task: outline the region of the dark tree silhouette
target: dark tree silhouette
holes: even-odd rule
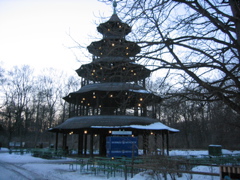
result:
[[[173,96],[180,95],[192,100],[211,101],[221,100],[233,110],[240,114],[240,52],[240,2],[236,0],[179,0],[122,0],[118,5],[119,16],[124,16],[124,20],[131,24],[134,24],[135,39],[138,42],[142,49],[141,53],[138,57],[142,62],[151,66],[152,71],[160,74],[163,80],[168,82],[172,87],[169,91],[168,96]]]

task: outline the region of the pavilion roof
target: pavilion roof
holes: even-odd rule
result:
[[[121,83],[117,83],[113,82],[114,83],[101,83],[91,84],[81,87],[81,89],[75,92],[69,93],[71,94],[78,93],[82,93],[92,91],[130,91],[142,93],[146,93],[150,94],[151,92],[136,84]]]
[[[150,130],[166,130],[174,133],[175,132],[179,132],[179,130],[172,128],[169,127],[161,123],[155,119],[147,117],[137,116],[117,115],[118,116],[112,115],[100,115],[96,116],[83,116],[73,117],[68,119],[63,123],[53,128],[49,129],[49,131],[56,131],[54,132],[63,131],[68,131],[80,129],[86,129],[91,128],[96,129],[129,129]]]

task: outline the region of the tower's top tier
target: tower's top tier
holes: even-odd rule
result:
[[[118,14],[113,14],[110,19],[106,22],[105,23],[101,23],[97,28],[98,32],[100,32],[103,36],[103,38],[116,39],[121,39],[125,37],[125,36],[131,32],[131,28],[128,24],[124,23],[123,24],[117,15]]]
[[[131,28],[128,24],[124,23],[123,24],[117,15],[118,14],[113,14],[110,19],[106,22],[99,25],[97,29],[103,35],[103,39],[102,40],[93,42],[87,47],[89,52],[98,58],[109,57],[125,57],[123,58],[133,57],[138,53],[140,52],[140,48],[137,44],[137,43],[125,40],[125,36],[129,33],[131,32]]]

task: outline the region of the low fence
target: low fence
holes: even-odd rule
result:
[[[130,176],[133,177],[134,174],[148,170],[155,174],[161,174],[166,175],[168,174],[173,177],[177,175],[181,176],[181,174],[185,173],[191,175],[195,174],[204,175],[223,177],[227,175],[232,178],[235,177],[233,172],[239,173],[240,169],[233,169],[239,166],[240,160],[240,155],[235,156],[211,157],[213,156],[199,158],[193,157],[180,157],[178,156],[174,157],[154,156],[150,156],[130,158],[118,158],[114,159],[102,157],[88,158],[82,158],[78,159],[70,164],[69,165],[73,169],[77,169],[77,166],[79,166],[80,171],[87,171],[87,173],[92,173],[96,175],[100,173],[104,174],[108,177],[113,176],[117,173],[120,173],[120,175],[125,177],[125,180]],[[223,168],[222,174],[218,173],[211,172],[206,172],[192,171],[193,167],[200,166],[200,165],[207,166],[211,168],[216,167],[225,167],[227,163],[231,169],[231,174]],[[229,174],[223,174],[227,172]]]
[[[240,178],[240,166],[220,166],[220,174],[221,180],[230,180],[228,179],[235,180],[239,180]]]
[[[32,151],[30,149],[18,148],[10,148],[9,150],[9,154],[13,154],[11,153],[17,154],[21,154],[22,155],[26,153],[30,153]]]
[[[36,148],[31,150],[31,155],[35,157],[38,157],[48,159],[58,158],[62,158],[67,156],[67,151],[63,150],[54,150],[49,148],[43,149],[45,148],[41,149],[43,148]]]

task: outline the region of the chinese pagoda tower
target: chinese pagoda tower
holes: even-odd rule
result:
[[[99,41],[92,42],[87,48],[92,55],[92,62],[81,66],[76,72],[81,78],[81,88],[77,91],[70,94],[64,98],[69,104],[69,117],[66,121],[50,130],[57,133],[64,133],[63,146],[66,147],[66,139],[67,134],[72,133],[79,135],[78,154],[86,154],[86,148],[90,146],[90,154],[93,154],[93,138],[99,136],[99,155],[106,155],[106,137],[111,136],[113,131],[132,131],[131,137],[141,135],[144,137],[154,131],[162,136],[164,133],[175,132],[179,131],[161,124],[156,118],[155,106],[161,102],[161,98],[146,90],[145,83],[145,79],[150,76],[151,71],[143,66],[135,62],[135,56],[140,52],[140,48],[137,43],[126,40],[126,36],[131,32],[131,27],[127,24],[121,21],[115,11],[116,5],[114,1],[114,13],[107,22],[100,24],[97,28],[98,32],[102,34],[103,38]],[[144,141],[143,144],[147,144],[146,137]],[[59,142],[56,139],[56,144]]]

